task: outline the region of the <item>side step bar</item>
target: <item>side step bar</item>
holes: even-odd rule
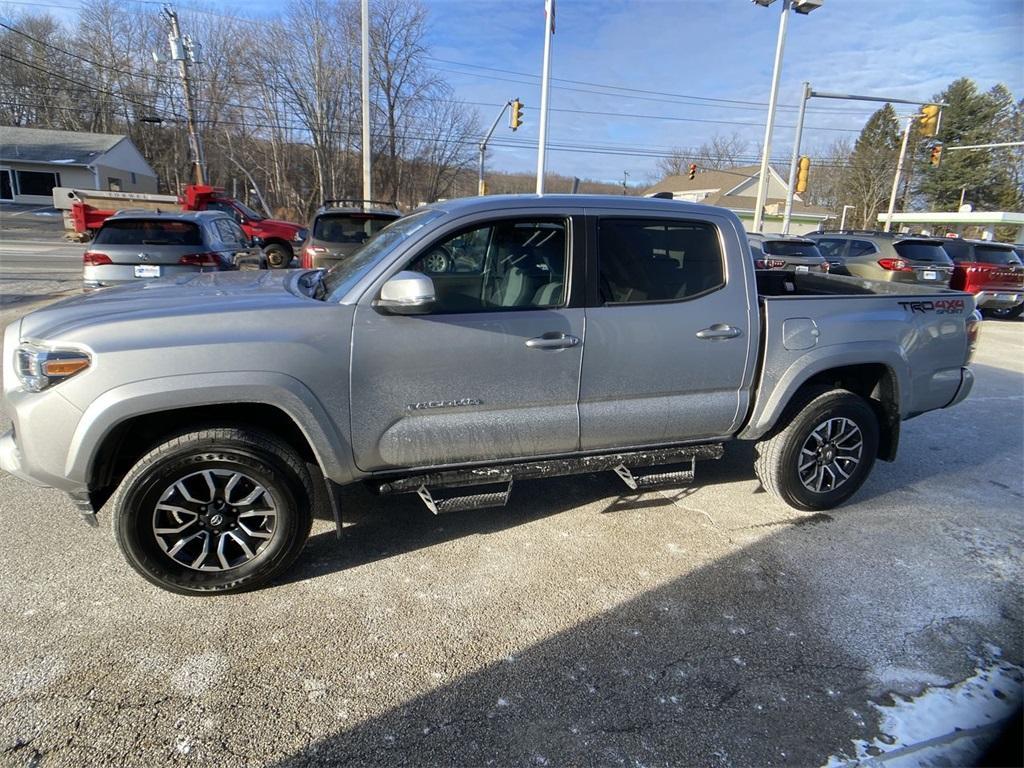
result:
[[[718,459],[724,454],[722,444],[706,444],[652,450],[590,455],[566,458],[445,470],[379,481],[376,487],[381,494],[416,492],[433,514],[505,505],[509,499],[514,480],[546,478],[592,472],[613,471],[633,490],[688,483],[693,481],[696,461]],[[435,497],[432,489],[505,484],[505,489],[481,492],[439,499]],[[691,463],[688,470],[673,469],[639,475],[633,470],[642,467],[656,467],[686,463]]]

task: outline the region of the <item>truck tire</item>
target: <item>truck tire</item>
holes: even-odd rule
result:
[[[1017,319],[1024,311],[1024,304],[1020,304],[1012,307],[1001,309],[982,309],[982,314],[994,318],[1006,320]]]
[[[869,475],[877,454],[879,439],[879,425],[875,412],[864,399],[846,390],[834,389],[818,394],[811,393],[798,405],[790,409],[780,422],[783,426],[773,434],[755,444],[755,471],[765,490],[781,499],[794,508],[807,511],[832,509],[842,503],[855,493]]]
[[[292,251],[286,246],[278,243],[274,243],[264,247],[264,252],[268,265],[272,269],[283,269],[288,267],[292,260]]]
[[[163,442],[140,459],[121,482],[113,502],[113,530],[118,545],[130,566],[152,583],[168,591],[187,596],[232,593],[255,588],[286,570],[302,551],[312,524],[313,493],[310,478],[301,457],[290,446],[261,431],[221,426],[182,434]]]

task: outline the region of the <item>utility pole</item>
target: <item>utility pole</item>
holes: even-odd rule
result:
[[[169,22],[170,30],[168,37],[171,53],[171,59],[176,62],[183,87],[189,140],[192,152],[196,183],[201,185],[206,183],[206,162],[200,137],[197,128],[194,103],[190,78],[190,66],[196,64],[195,49],[190,37],[181,35],[178,17],[172,6],[166,4],[163,8],[163,13]]]
[[[536,192],[539,196],[544,193],[544,180],[546,160],[546,146],[548,115],[548,100],[550,73],[550,58],[551,38],[554,32],[555,22],[555,0],[545,0],[545,30],[542,77],[538,150],[536,188]]]
[[[362,0],[361,5],[361,80],[362,144],[363,198],[364,204],[373,199],[372,188],[372,147],[370,113],[370,55],[369,44],[370,40],[369,31],[370,22],[369,7],[369,0]]]
[[[624,170],[623,172],[622,191],[623,196],[627,195],[628,184],[629,172]]]
[[[856,210],[856,207],[852,205],[847,204],[843,206],[841,219],[839,227],[840,231],[845,230],[845,225],[847,213],[847,210]]]
[[[783,0],[781,16],[776,48],[766,122],[753,223],[753,231],[760,232],[763,228],[763,215],[766,202],[769,179],[769,161],[778,92],[790,5],[790,0]]]
[[[884,229],[885,232],[890,232],[892,223],[892,217],[898,192],[901,174],[911,131],[918,114],[907,117],[907,124],[902,141],[901,147],[893,182]]]

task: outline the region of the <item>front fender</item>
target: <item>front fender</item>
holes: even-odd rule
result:
[[[206,405],[246,403],[265,404],[279,408],[295,422],[309,443],[324,475],[335,482],[348,482],[356,475],[350,446],[340,435],[320,402],[302,382],[283,373],[259,371],[239,371],[162,377],[130,383],[107,391],[88,406],[78,424],[69,447],[65,470],[66,477],[84,485],[93,472],[93,463],[104,440],[116,426],[131,418],[147,414]]]
[[[815,375],[838,367],[874,364],[883,364],[896,376],[900,416],[910,413],[912,392],[910,364],[898,345],[877,341],[864,341],[813,349],[791,361],[789,365],[775,371],[770,365],[763,371],[755,404],[747,425],[738,435],[739,439],[755,440],[761,438],[772,429],[798,390]]]

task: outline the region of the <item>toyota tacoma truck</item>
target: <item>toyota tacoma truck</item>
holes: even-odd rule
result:
[[[416,493],[433,514],[505,504],[516,480],[598,471],[613,471],[631,491],[691,481],[696,462],[721,456],[724,441],[755,441],[755,471],[765,489],[799,510],[827,510],[845,501],[863,484],[876,459],[895,460],[901,421],[963,401],[973,385],[969,363],[980,324],[972,295],[947,289],[811,273],[755,273],[741,221],[726,209],[658,199],[551,195],[471,198],[432,204],[392,223],[347,260],[327,271],[211,273],[105,289],[28,314],[5,329],[3,360],[4,399],[14,427],[0,438],[0,467],[28,481],[64,490],[92,523],[101,507],[110,508],[116,541],[130,565],[153,584],[183,594],[225,593],[255,587],[286,570],[303,550],[315,508],[330,510],[341,528],[340,487],[361,481],[379,494]]]

